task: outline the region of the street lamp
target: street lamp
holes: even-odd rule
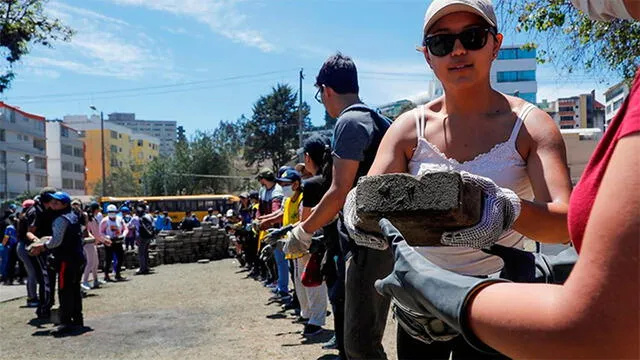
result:
[[[104,112],[100,111],[101,134],[101,156],[102,178],[102,196],[103,198],[106,194],[105,186],[106,178],[105,156],[104,143],[104,120],[103,113]],[[96,107],[92,105],[91,104],[90,109],[97,112],[98,111]]]
[[[30,197],[30,165],[34,160],[29,154],[25,154],[24,156],[19,159],[24,162],[25,162],[26,168],[26,177],[27,189],[27,193]]]

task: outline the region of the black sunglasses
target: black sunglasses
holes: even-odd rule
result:
[[[480,50],[486,45],[488,36],[490,33],[495,36],[496,32],[493,27],[477,27],[465,30],[457,34],[441,34],[425,36],[423,41],[423,45],[428,48],[431,54],[438,57],[442,57],[449,54],[454,50],[455,42],[458,38],[466,50]]]
[[[318,103],[323,104],[322,98],[321,96],[324,86],[325,85],[320,85],[319,84],[318,89],[315,95],[315,99]]]

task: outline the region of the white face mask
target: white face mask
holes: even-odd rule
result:
[[[574,6],[580,10],[591,19],[602,21],[609,21],[615,19],[633,20],[625,6],[623,0],[571,0]]]
[[[116,214],[114,213],[109,213],[108,215],[109,219],[114,220],[116,219]]]
[[[283,186],[282,189],[283,189],[283,193],[284,197],[292,197],[294,193],[292,186]]]

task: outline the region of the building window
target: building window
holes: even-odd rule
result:
[[[33,147],[41,151],[44,151],[46,147],[46,141],[43,139],[38,139],[34,138],[33,141]]]
[[[118,147],[114,145],[112,145],[110,146],[111,152],[112,153],[117,153],[118,151]]]
[[[525,100],[530,103],[535,104],[536,104],[536,93],[518,93],[517,97],[518,97]],[[514,96],[516,95],[514,94],[513,94]]]
[[[617,101],[613,103],[613,111],[617,111],[621,106],[623,102],[624,98],[623,100],[622,98]]]
[[[574,107],[559,107],[559,112],[566,112],[575,110],[572,108]]]
[[[497,72],[497,83],[510,82],[535,81],[535,70],[528,70],[524,71],[511,71]]]
[[[84,181],[80,180],[75,180],[75,189],[78,190],[84,190]]]
[[[72,179],[63,178],[62,183],[63,188],[66,189],[73,189],[74,187],[74,180]]]
[[[122,138],[122,134],[118,134],[118,138],[121,139]]]
[[[143,140],[138,140],[137,142],[137,146],[140,147],[144,146],[143,145]]]
[[[571,125],[562,125],[561,124],[560,129],[571,129],[574,127]]]
[[[37,187],[43,187],[47,186],[47,178],[46,176],[36,175],[34,176],[36,188]]]
[[[6,130],[4,129],[0,129],[0,141],[6,141]]]
[[[61,148],[61,152],[66,155],[73,156],[73,147],[70,145],[65,145],[63,144]]]
[[[122,148],[120,147],[118,150],[118,152],[122,153],[120,152],[122,152]]]
[[[536,58],[536,49],[528,50],[517,48],[507,48],[505,49],[500,49],[498,55],[498,60],[510,60],[519,59]]]
[[[560,119],[560,121],[574,121],[574,117],[572,116],[561,116]]]
[[[114,157],[112,157],[111,160],[111,166],[114,167],[118,167],[118,162],[116,158]]]
[[[0,163],[4,165],[6,163],[7,159],[6,155],[6,151],[0,151]]]
[[[36,169],[46,169],[46,158],[40,157],[34,157],[34,165]]]
[[[609,93],[605,94],[605,98],[606,102],[608,102],[618,96],[624,93],[624,89],[625,90],[623,86],[621,86]]]
[[[63,126],[61,126],[61,136],[64,137],[68,137],[69,135],[69,133],[68,128],[67,128]]]
[[[67,171],[72,172],[73,170],[73,164],[69,162],[62,162],[62,169],[63,171]]]
[[[81,164],[74,164],[74,172],[79,173],[84,173],[84,166]]]
[[[84,156],[84,152],[82,148],[73,147],[73,155],[76,157],[83,158]]]
[[[15,116],[15,112],[13,111],[9,111],[9,120],[11,123],[15,123],[16,121]]]
[[[118,139],[118,135],[120,135],[115,131],[110,131],[110,135],[112,139]]]

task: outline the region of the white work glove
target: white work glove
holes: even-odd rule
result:
[[[357,187],[351,190],[348,194],[343,209],[344,224],[350,236],[357,245],[379,250],[386,250],[388,247],[388,242],[384,239],[382,235],[376,235],[361,231],[354,225],[360,222],[360,221],[357,215],[356,192]]]
[[[456,231],[444,232],[441,239],[441,243],[445,245],[452,246],[470,247],[478,249],[488,248],[498,241],[503,232],[510,228],[520,214],[521,206],[521,200],[512,190],[505,188],[498,187],[491,179],[466,172],[460,171],[464,183],[470,183],[481,188],[483,192],[483,207],[481,219],[477,225]]]
[[[311,244],[313,234],[308,233],[303,230],[301,224],[298,224],[290,231],[288,240],[283,247],[283,251],[287,254],[296,254],[303,253],[307,252]]]

